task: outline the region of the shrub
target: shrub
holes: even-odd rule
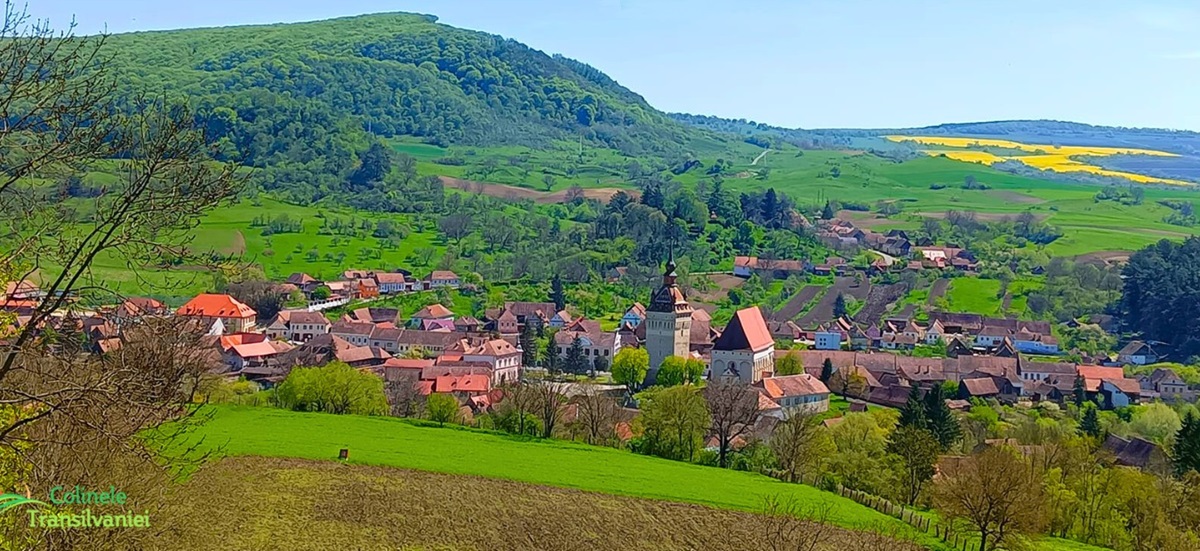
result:
[[[276,390],[277,403],[281,407],[298,411],[313,411],[340,414],[383,415],[388,409],[382,379],[372,374],[361,372],[342,362],[334,362],[322,367],[305,367],[293,369]]]

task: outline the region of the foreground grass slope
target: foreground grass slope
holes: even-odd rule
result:
[[[831,523],[854,529],[895,531],[896,535],[934,549],[942,548],[940,542],[890,517],[833,494],[802,485],[788,484],[757,474],[705,467],[564,441],[530,441],[477,430],[423,426],[399,419],[303,413],[263,408],[220,406],[212,408],[212,419],[192,436],[201,449],[214,450],[221,455],[334,460],[341,448],[349,448],[351,464],[394,467],[460,475],[469,475],[616,495],[704,505],[727,510],[760,512],[764,497],[771,496],[808,505],[829,505]],[[1060,540],[1047,539],[1037,542],[1040,551],[1099,550]],[[216,486],[241,482],[251,485],[271,479],[248,467],[235,467],[243,473]],[[291,494],[273,495],[264,482],[264,503],[295,504],[310,498]],[[505,498],[521,503],[536,500],[525,485]],[[207,488],[208,467],[201,470],[187,486]],[[631,517],[616,516],[612,519],[634,532],[642,523]],[[676,520],[689,527],[703,523],[686,516]],[[308,474],[284,475],[283,481],[299,482]],[[632,548],[695,548],[677,544]],[[598,514],[614,510],[615,504],[593,510]],[[447,488],[434,492],[441,497],[458,490]],[[387,481],[379,478],[377,483],[386,487]],[[484,500],[487,491],[474,496]],[[359,518],[373,518],[365,511]],[[593,548],[580,542],[578,548]]]
[[[326,550],[331,549],[380,550],[572,550],[595,549],[648,550],[723,550],[797,548],[800,540],[813,529],[796,521],[695,505],[615,496],[487,478],[292,459],[245,457],[226,459],[201,470],[171,496],[165,509],[154,518],[166,531],[148,545],[149,549],[233,550],[254,549]],[[916,546],[876,533],[856,532],[830,527],[822,540],[837,548],[864,551],[916,551]],[[796,526],[798,533],[781,538],[779,527]],[[207,510],[215,505],[221,508],[220,515]]]
[[[903,523],[844,498],[803,485],[788,484],[756,474],[711,468],[633,454],[624,451],[561,441],[529,441],[479,431],[420,426],[399,419],[299,413],[275,409],[222,406],[214,409],[214,416],[195,437],[203,439],[202,446],[230,456],[254,455],[314,459],[336,459],[340,448],[349,448],[351,462],[456,474],[473,475],[628,496],[699,504],[744,511],[760,510],[764,496],[779,496],[810,504],[829,504],[832,522],[847,527],[864,529],[882,525],[896,528],[905,538],[925,537]]]

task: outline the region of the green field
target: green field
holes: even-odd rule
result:
[[[898,527],[902,535],[938,549],[941,543],[899,521],[851,501],[809,486],[784,483],[762,475],[700,466],[634,454],[626,451],[555,440],[532,441],[489,432],[456,427],[440,428],[399,419],[290,412],[276,409],[232,406],[212,407],[213,418],[192,435],[190,444],[200,441],[199,450],[217,450],[223,456],[259,456],[333,460],[341,448],[347,448],[353,463],[495,478],[618,495],[691,503],[736,510],[758,512],[764,496],[793,497],[799,501],[829,503],[833,523],[852,528],[868,528],[881,523]],[[1052,538],[1039,541],[1042,551],[1096,549]]]

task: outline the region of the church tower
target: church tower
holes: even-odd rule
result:
[[[649,357],[649,369],[645,383],[650,384],[655,382],[658,370],[665,358],[672,356],[688,357],[689,352],[692,310],[682,291],[676,284],[676,266],[672,256],[667,263],[660,288],[653,293],[646,314],[645,344]]]

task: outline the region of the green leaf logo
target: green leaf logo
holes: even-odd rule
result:
[[[37,505],[46,506],[47,504],[41,501],[29,498],[23,495],[10,493],[0,495],[0,513],[19,506],[26,505]]]

